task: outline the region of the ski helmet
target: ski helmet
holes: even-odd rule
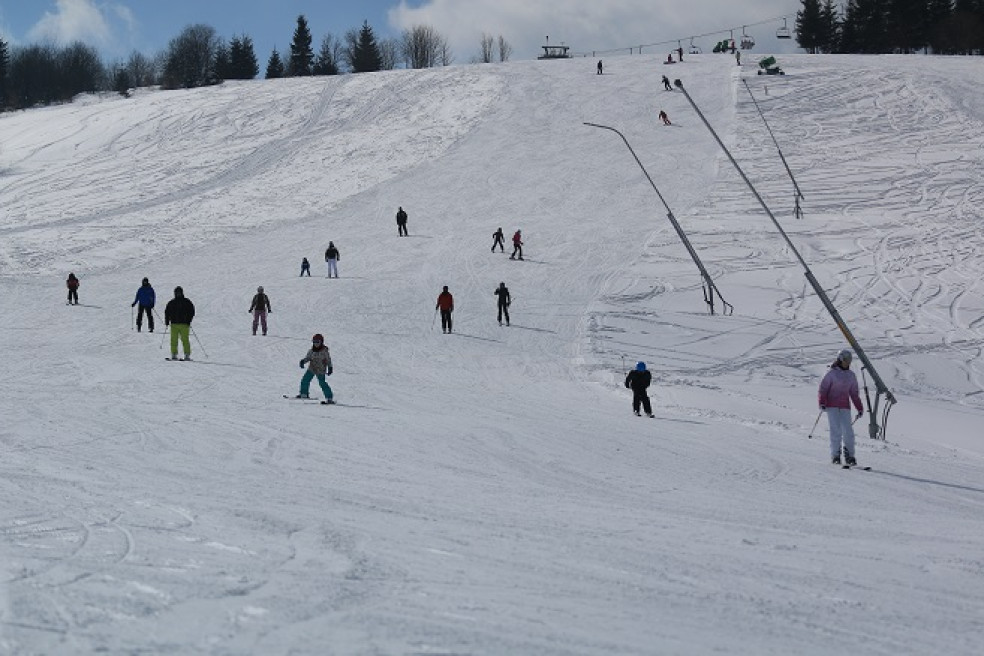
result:
[[[263,293],[263,291],[264,291],[262,286],[258,286],[257,291],[259,293]]]
[[[315,334],[312,339],[312,342],[317,343],[324,343],[324,339],[322,334]]]
[[[852,362],[853,354],[850,349],[842,349],[839,353],[837,359],[841,362],[848,365]]]
[[[175,286],[174,292],[175,296],[183,296],[183,290],[181,286],[177,286],[176,288]]]
[[[646,365],[644,362],[640,361],[636,363],[636,370],[639,371],[645,371],[646,369]]]

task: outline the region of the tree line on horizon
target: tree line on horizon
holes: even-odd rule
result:
[[[251,80],[261,71],[252,40],[247,34],[237,35],[226,41],[219,37],[212,26],[195,23],[186,27],[152,58],[135,51],[126,60],[105,64],[94,47],[78,41],[66,46],[37,44],[14,48],[0,38],[0,110],[18,109],[69,101],[78,94],[112,90],[128,96],[130,89],[159,85],[164,89],[191,88],[218,84],[226,80]],[[418,69],[449,65],[455,61],[446,38],[431,26],[417,25],[405,30],[399,38],[377,39],[367,20],[359,29],[350,29],[340,39],[327,32],[316,54],[313,48],[313,36],[304,14],[298,16],[289,48],[283,55],[274,47],[266,63],[265,78],[274,78],[373,72],[404,67]],[[483,33],[478,56],[472,58],[470,63],[508,62],[512,52],[512,46],[500,35],[497,40]]]
[[[798,45],[811,53],[859,53],[878,54],[918,52],[953,55],[984,55],[984,0],[849,0],[843,5],[833,0],[800,0],[802,7],[796,14],[795,32]]]

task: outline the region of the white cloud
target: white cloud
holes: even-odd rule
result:
[[[35,41],[51,41],[61,44],[80,41],[99,46],[104,46],[111,43],[112,30],[105,14],[92,0],[57,0],[54,13],[46,11],[42,17],[28,32],[29,39]]]
[[[684,47],[689,46],[689,36],[736,26],[735,37],[740,38],[742,25],[784,15],[794,15],[798,5],[787,0],[748,0],[738,3],[727,0],[562,0],[426,0],[416,8],[402,0],[387,13],[390,24],[397,31],[418,24],[430,25],[447,38],[458,62],[462,63],[478,53],[481,34],[502,35],[513,46],[515,60],[536,57],[549,34],[551,44],[564,43],[577,53],[618,49],[627,54],[630,47],[670,40],[682,39]],[[774,34],[782,21],[747,29],[763,46],[776,45]],[[729,35],[723,34],[695,39],[708,52],[715,42]],[[648,53],[658,53],[671,47],[667,45],[643,50]]]

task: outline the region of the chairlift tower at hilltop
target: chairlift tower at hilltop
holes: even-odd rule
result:
[[[573,57],[569,53],[569,47],[565,45],[553,46],[549,45],[549,36],[546,37],[547,45],[542,46],[543,54],[538,56],[538,60],[557,59],[565,59]]]

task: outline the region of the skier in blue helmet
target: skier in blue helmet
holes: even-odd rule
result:
[[[649,418],[654,418],[652,411],[648,391],[652,377],[644,362],[640,361],[636,365],[635,369],[627,374],[625,381],[625,387],[633,390],[633,398],[632,402],[633,410],[636,416],[641,416],[640,411],[640,405]]]

